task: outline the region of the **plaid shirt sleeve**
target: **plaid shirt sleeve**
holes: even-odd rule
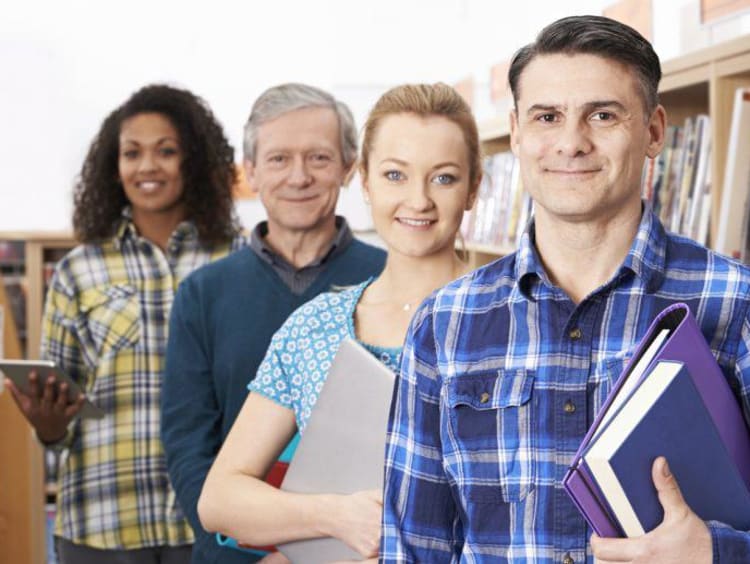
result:
[[[750,562],[750,532],[736,530],[721,523],[711,521],[707,523],[711,533],[713,549],[713,564],[743,562]],[[750,422],[750,319],[746,318],[744,321],[735,364],[735,376],[737,384],[735,391],[739,396],[746,419]]]
[[[64,264],[60,264],[56,270],[51,281],[46,299],[42,327],[41,357],[52,361],[87,393],[86,365],[79,335],[79,322],[80,314],[75,289],[68,281],[64,268]],[[72,437],[71,429],[78,421],[74,418],[67,433],[57,444],[48,446],[64,447],[68,446]]]
[[[429,306],[423,306],[416,314],[405,343],[400,373],[397,378],[389,424],[386,453],[384,507],[380,562],[456,562],[461,551],[462,531],[448,480],[443,470],[440,425],[440,379],[437,368],[437,357]]]

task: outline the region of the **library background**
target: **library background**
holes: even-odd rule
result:
[[[750,0],[674,2],[674,15],[659,0],[643,1],[627,0],[603,5],[599,12],[630,24],[652,40],[664,64],[659,98],[667,111],[669,123],[666,147],[660,156],[643,166],[643,197],[652,203],[666,227],[743,261],[750,261]],[[516,160],[510,152],[508,112],[511,103],[505,77],[512,50],[494,54],[495,63],[486,67],[483,76],[453,77],[454,86],[469,100],[478,116],[484,153],[484,177],[476,204],[464,217],[460,249],[472,266],[479,266],[511,252],[533,209],[520,182]],[[42,450],[7,392],[0,395],[0,562],[37,564],[55,559],[48,555],[49,525],[54,516],[58,453]],[[33,229],[0,232],[0,297],[1,357],[37,359],[45,291],[56,262],[76,244],[69,230]],[[356,188],[342,197],[341,209],[365,238],[372,237]],[[680,41],[679,55],[665,58],[660,51],[660,34],[674,34],[675,21],[688,30]],[[239,199],[236,205],[245,226],[251,226],[261,217],[258,202]],[[565,12],[540,20],[536,14],[536,30]],[[517,47],[533,39],[533,34],[518,40]],[[375,95],[391,85],[381,85],[371,93]],[[450,81],[451,77],[435,76],[433,80]]]

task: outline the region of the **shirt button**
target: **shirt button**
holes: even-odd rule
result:
[[[569,553],[567,553],[562,560],[563,564],[575,564],[575,562],[573,558],[571,557]]]
[[[582,332],[580,328],[573,328],[569,333],[569,335],[570,339],[575,340],[579,340],[582,336]]]
[[[484,404],[488,402],[490,398],[490,394],[486,392],[485,392],[481,394],[480,399],[480,403]]]
[[[574,403],[570,400],[567,400],[564,405],[564,410],[567,414],[571,414],[575,412],[576,411],[576,407]]]

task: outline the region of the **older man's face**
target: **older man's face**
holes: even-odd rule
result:
[[[330,229],[334,221],[334,212],[339,192],[347,172],[341,155],[338,117],[332,109],[312,107],[289,112],[261,125],[258,131],[254,163],[245,162],[246,172],[250,185],[257,190],[268,214],[269,230],[274,236]]]

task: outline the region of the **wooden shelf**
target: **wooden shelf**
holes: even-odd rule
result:
[[[9,392],[3,391],[0,395],[0,440],[0,493],[0,562],[42,564],[46,559],[45,544],[44,486],[42,448],[34,438],[31,428],[16,406]],[[21,358],[21,348],[13,318],[8,310],[5,289],[0,275],[0,304],[4,307],[3,352],[4,358]]]
[[[44,508],[47,495],[53,493],[56,488],[45,484],[43,450],[35,438],[31,427],[21,414],[8,393],[1,393],[0,398],[0,458],[3,462],[0,466],[0,562],[42,564],[46,561],[45,541],[46,519]],[[27,358],[39,358],[40,350],[42,313],[45,295],[45,265],[50,257],[74,246],[75,242],[71,234],[63,232],[0,232],[0,241],[23,242],[24,259],[11,261],[14,271],[18,270],[25,282],[26,294],[26,342],[23,348],[11,311],[5,308],[4,355],[9,358],[23,358],[24,347]],[[5,288],[0,277],[0,303],[7,304]]]
[[[515,250],[515,248],[510,246],[501,246],[481,244],[471,243],[467,243],[464,249],[470,252],[474,252],[492,255],[501,256],[512,254]]]

